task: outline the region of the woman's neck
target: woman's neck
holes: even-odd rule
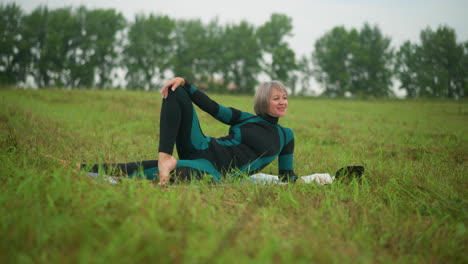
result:
[[[266,113],[258,116],[262,117],[265,120],[273,124],[277,124],[278,123],[279,117],[275,117],[270,115],[271,114]]]

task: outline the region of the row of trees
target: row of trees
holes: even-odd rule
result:
[[[420,37],[421,43],[417,44],[407,41],[396,51],[390,47],[391,39],[383,36],[378,28],[365,24],[360,31],[353,29],[348,31],[343,27],[336,27],[317,40],[312,58],[315,66],[314,75],[318,81],[325,85],[325,94],[333,96],[344,96],[346,92],[355,95],[369,95],[377,97],[385,97],[392,96],[392,92],[389,88],[392,84],[394,77],[400,82],[400,88],[406,91],[408,97],[416,97],[421,96],[430,97],[434,96],[456,98],[462,97],[467,93],[468,85],[468,40],[464,43],[457,43],[454,30],[446,26],[439,27],[435,32],[429,28],[421,31]]]
[[[128,23],[121,14],[112,9],[99,9],[89,10],[83,7],[77,9],[65,8],[50,10],[46,7],[38,7],[29,14],[24,14],[19,6],[12,4],[0,6],[1,27],[0,82],[12,84],[23,82],[31,75],[38,87],[55,86],[77,88],[85,88],[94,87],[103,88],[112,86],[113,75],[119,70],[126,72],[125,78],[128,89],[153,89],[160,86],[160,82],[167,74],[184,76],[190,79],[196,79],[200,85],[217,89],[229,86],[235,92],[251,92],[256,85],[258,76],[263,72],[273,79],[281,79],[288,83],[295,66],[295,55],[284,39],[292,32],[292,20],[285,15],[275,14],[271,16],[271,20],[257,28],[245,21],[235,24],[222,26],[215,20],[205,25],[199,20],[175,20],[163,15],[137,15],[134,21]]]
[[[126,89],[154,89],[160,87],[160,82],[171,75],[183,76],[196,81],[198,86],[214,90],[247,93],[253,92],[260,75],[265,74],[268,78],[283,80],[295,93],[307,91],[313,77],[325,87],[324,96],[343,96],[347,95],[385,97],[392,96],[391,88],[396,78],[410,97],[427,96],[464,97],[468,86],[468,42],[457,43],[455,31],[445,25],[433,31],[429,28],[421,31],[421,44],[406,42],[397,50],[392,49],[390,38],[384,36],[378,27],[366,24],[359,30],[336,27],[316,41],[314,53],[298,58],[287,42],[293,30],[291,17],[274,13],[267,22],[257,27],[245,21],[236,24],[220,25],[217,19],[205,24],[198,20],[176,20],[164,15],[136,15],[133,21],[129,21],[113,9],[62,8],[50,10],[42,5],[26,15],[15,3],[0,6],[0,82],[4,84],[21,84],[32,78],[38,87],[56,86],[74,88],[105,88],[115,86],[116,74],[125,73]]]
[[[122,41],[117,38],[117,33],[125,28],[125,20],[122,15],[117,13],[113,10],[88,10],[81,8],[74,10],[67,8],[53,10],[43,7],[35,9],[32,13],[25,15],[15,3],[0,7],[1,31],[0,56],[1,82],[11,84],[25,81],[28,76],[32,76],[37,87],[55,86],[78,87],[106,87],[110,82],[112,69],[118,65],[118,55],[116,47]]]

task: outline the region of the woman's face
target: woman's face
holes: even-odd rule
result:
[[[286,113],[288,105],[287,94],[284,92],[278,89],[274,88],[271,93],[269,101],[268,114],[274,117],[282,117],[286,115]]]

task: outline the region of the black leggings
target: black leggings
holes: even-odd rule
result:
[[[219,178],[220,174],[211,162],[213,156],[207,147],[211,139],[205,136],[201,130],[198,119],[191,100],[186,91],[181,86],[175,91],[170,90],[167,98],[163,100],[160,116],[160,127],[159,152],[166,153],[172,155],[175,144],[176,145],[179,158],[177,166],[175,170],[175,177],[171,177],[171,181],[179,179],[188,180],[195,178],[199,179],[205,174],[210,174]],[[100,170],[108,175],[120,175],[132,177],[136,176],[148,179],[156,179],[158,172],[158,160],[147,160],[137,162],[110,164],[91,164],[93,165],[81,164],[82,168],[92,172],[98,173]]]
[[[147,160],[145,161],[133,162],[127,163],[105,164],[81,164],[81,168],[91,172],[97,173],[101,172],[107,175],[135,177],[140,178],[144,178],[150,180],[157,180],[158,168],[158,160]],[[173,172],[173,176],[170,180],[172,183],[182,181],[189,181],[195,179],[201,179],[205,173],[203,171],[191,168],[191,167],[184,166],[182,167],[177,167]]]

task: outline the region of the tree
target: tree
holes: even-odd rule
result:
[[[366,23],[359,32],[357,46],[352,49],[353,56],[350,62],[351,86],[350,92],[355,95],[370,95],[376,97],[387,97],[393,94],[390,89],[392,75],[393,51],[390,47],[391,39],[383,36],[380,30],[377,26],[372,27]]]
[[[463,55],[464,53],[461,65],[461,68],[463,73],[461,79],[462,79],[461,84],[462,82],[462,89],[459,91],[462,92],[458,95],[462,98],[468,93],[468,74],[465,70],[464,72],[463,69],[468,69],[468,41],[467,41],[462,44],[464,52],[463,51]]]
[[[315,42],[315,49],[312,55],[312,60],[315,66],[314,75],[318,82],[325,86],[324,94],[328,96],[333,96],[343,97],[346,91],[351,91],[351,68],[350,70],[351,61],[355,55],[355,50],[358,43],[358,34],[356,30],[352,30],[349,32],[343,26],[335,27]]]
[[[313,77],[314,73],[311,63],[311,59],[310,61],[306,56],[302,56],[299,61],[297,65],[298,65],[297,72],[298,79],[301,85],[301,91],[299,92],[296,90],[292,90],[293,94],[297,94],[299,93],[303,95],[306,94],[309,89],[311,78]]]
[[[261,70],[259,62],[261,57],[261,48],[258,43],[255,28],[246,21],[242,21],[237,25],[227,25],[222,36],[223,43],[221,46],[220,56],[222,61],[220,67],[222,77],[225,82],[233,84],[231,89],[235,92],[240,93],[251,93],[255,91],[255,87],[257,84],[257,77]]]
[[[421,42],[420,54],[421,56],[421,65],[423,70],[420,74],[420,79],[421,91],[424,91],[425,95],[434,96],[452,97],[457,97],[462,94],[463,86],[463,76],[468,71],[462,68],[464,50],[462,45],[457,44],[456,39],[456,35],[453,29],[445,26],[440,26],[435,32],[428,28],[422,31],[420,36]]]
[[[218,19],[215,19],[209,22],[205,27],[206,34],[205,37],[206,48],[204,56],[207,56],[200,61],[204,61],[203,69],[202,69],[204,73],[199,77],[201,77],[200,82],[203,88],[219,92],[226,92],[229,84],[223,77],[222,72],[224,60],[224,56],[220,56],[219,54],[223,54],[223,48],[222,46],[224,42],[224,32],[225,28],[219,24]]]
[[[393,53],[390,47],[390,39],[383,36],[377,26],[371,27],[367,24],[365,24],[359,32],[353,29],[348,32],[344,27],[336,27],[316,41],[313,56],[313,60],[317,67],[315,73],[317,80],[325,86],[325,94],[329,96],[344,96],[347,91],[353,95],[381,97],[388,97],[391,93],[389,88],[391,84],[392,71],[391,69]]]
[[[197,81],[207,88],[217,81],[214,80],[214,74],[219,71],[219,65],[221,62],[221,50],[222,40],[220,36],[222,34],[222,30],[215,19],[206,26],[199,20],[178,20],[176,24],[175,51],[172,61],[172,70],[175,75],[184,76],[190,80]]]
[[[262,59],[262,64],[263,70],[271,79],[280,80],[289,86],[294,85],[295,81],[293,71],[297,69],[297,65],[295,59],[295,53],[289,46],[289,45],[285,40],[285,38],[292,35],[292,19],[286,15],[280,14],[272,14],[269,21],[264,24],[258,29],[257,34],[259,38],[263,54]]]
[[[409,41],[405,41],[400,47],[397,53],[396,53],[395,72],[396,77],[399,79],[401,84],[399,88],[405,90],[408,97],[416,97],[420,94],[418,82],[418,68],[421,64],[420,60],[420,56],[418,53],[418,47]]]
[[[29,44],[31,53],[31,67],[29,72],[34,79],[35,83],[38,87],[43,87],[50,84],[49,78],[50,79],[49,73],[47,69],[49,64],[46,58],[46,53],[45,48],[47,39],[48,25],[48,19],[49,11],[47,7],[40,6],[24,17],[24,29],[23,31],[24,41]]]
[[[157,89],[160,85],[159,80],[164,79],[165,71],[170,69],[171,65],[171,59],[174,53],[174,32],[175,22],[167,16],[156,16],[152,14],[148,16],[142,15],[136,15],[135,20],[130,26],[128,34],[128,42],[124,49],[124,64],[127,69],[126,79],[128,83],[128,87],[132,89]]]
[[[408,42],[401,46],[397,56],[397,63],[395,69],[401,83],[400,88],[406,90],[409,97],[416,97],[420,96],[427,97],[441,97],[458,98],[462,97],[466,94],[468,74],[466,70],[468,68],[467,60],[468,54],[465,43],[458,44],[456,40],[456,35],[453,29],[445,26],[441,26],[435,31],[429,28],[422,30],[420,36],[421,44],[419,45]]]
[[[0,5],[0,84],[15,84],[20,81],[24,81],[26,77],[27,68],[29,64],[28,53],[29,48],[24,42],[22,34],[22,26],[23,13],[20,7],[14,3],[10,3],[12,4]]]
[[[91,41],[88,34],[89,33],[86,29],[87,18],[89,11],[83,6],[79,8],[72,14],[75,18],[77,22],[78,32],[79,32],[75,37],[75,43],[74,48],[69,51],[69,58],[70,62],[68,65],[69,74],[67,84],[67,86],[74,88],[90,88],[94,86],[95,78],[95,67],[92,65],[91,58],[95,53],[92,47]]]
[[[39,87],[52,86],[62,87],[63,86],[72,87],[73,79],[70,73],[70,69],[76,62],[72,52],[78,48],[80,33],[80,25],[77,17],[73,15],[71,8],[62,8],[50,11],[45,7],[40,7],[35,9],[32,13],[24,18],[25,27],[23,32],[25,41],[31,49],[32,68],[30,72],[34,78],[36,83]]]
[[[95,83],[97,87],[102,88],[107,87],[112,85],[111,78],[111,71],[117,66],[118,58],[117,48],[121,47],[120,41],[116,35],[126,27],[126,21],[122,14],[117,12],[113,9],[96,9],[88,11],[82,8],[84,19],[82,26],[82,41],[78,51],[83,55],[85,64],[84,71],[92,73],[92,78],[97,75],[98,79]],[[92,85],[89,80],[82,84]]]

